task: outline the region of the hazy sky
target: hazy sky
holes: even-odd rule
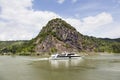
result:
[[[97,37],[106,38],[120,38],[120,0],[0,0],[0,40],[28,40],[34,38],[39,32],[42,28],[44,26],[45,26],[48,21],[54,18],[61,18],[65,20],[69,23],[76,28],[76,30],[85,35],[93,36]]]

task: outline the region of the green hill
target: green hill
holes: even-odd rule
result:
[[[64,21],[64,20],[58,18],[54,19],[53,19],[47,23],[47,25],[43,27],[43,28],[38,35],[33,39],[29,41],[22,43],[24,44],[16,45],[13,47],[12,48],[6,47],[8,50],[8,52],[12,52],[13,49],[14,53],[28,54],[43,54],[45,53],[50,54],[56,52],[61,52],[65,51],[72,52],[103,52],[116,53],[120,53],[120,38],[116,39],[107,39],[98,38],[94,37],[86,36],[78,32],[77,31],[76,29],[69,24]],[[2,50],[1,50],[1,51],[5,52]]]

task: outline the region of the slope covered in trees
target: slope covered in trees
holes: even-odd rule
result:
[[[116,53],[120,53],[120,38],[116,39],[110,39],[106,38],[102,39],[103,38],[98,38],[87,36],[84,35],[78,32],[77,31],[76,29],[69,24],[64,21],[64,20],[57,18],[47,22],[49,23],[45,26],[43,28],[38,35],[33,39],[29,41],[24,41],[19,44],[8,44],[11,46],[4,46],[4,49],[1,45],[1,52],[8,52],[24,54],[39,54],[37,53],[41,54],[48,53],[50,54],[56,52],[61,52],[65,51],[72,52],[101,52]]]

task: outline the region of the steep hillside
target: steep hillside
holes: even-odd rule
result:
[[[72,52],[70,51],[77,52],[120,52],[120,42],[115,41],[115,39],[113,40],[100,39],[93,37],[85,36],[78,32],[77,31],[76,29],[69,24],[64,21],[64,20],[57,18],[55,19],[54,19],[48,22],[48,24],[44,27],[43,28],[36,38],[31,41],[32,42],[34,42],[31,44],[34,44],[34,48],[35,52],[51,52],[49,53],[57,52],[61,52],[65,51]],[[114,50],[115,46],[117,50]],[[118,40],[117,38],[116,40]]]
[[[82,33],[77,32],[77,30],[69,24],[64,21],[64,20],[57,18],[55,19],[53,19],[47,23],[47,25],[43,27],[43,28],[38,35],[38,36],[29,41],[26,42],[21,45],[17,45],[12,47],[12,48],[7,47],[7,50],[11,52],[14,51],[15,53],[28,54],[35,53],[39,54],[50,53],[67,51],[70,52],[103,52],[116,53],[120,53],[120,43],[119,38],[117,39],[106,39],[91,37],[80,34]]]
[[[39,34],[35,39],[35,41],[34,39],[36,45],[35,50],[37,52],[50,52],[59,51],[57,52],[66,51],[81,51],[83,50],[82,43],[82,37],[81,37],[82,35],[76,31],[76,29],[72,27],[72,26],[68,24],[64,21],[60,19],[56,18],[58,19],[54,19],[48,22],[48,24],[43,28]]]

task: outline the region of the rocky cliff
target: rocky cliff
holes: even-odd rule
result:
[[[58,52],[69,51],[67,52],[76,51],[74,52],[78,51],[77,52],[89,50],[93,50],[93,48],[89,46],[89,49],[84,47],[83,43],[84,43],[83,39],[83,35],[78,32],[77,31],[76,29],[69,24],[62,20],[62,19],[57,18],[55,19],[54,19],[48,22],[48,24],[44,27],[43,28],[39,34],[34,40],[34,44],[36,45],[35,48],[35,52]]]
[[[57,18],[56,19],[52,19],[52,20],[48,22],[46,26],[44,26],[40,32],[37,37],[33,38],[32,40],[26,41],[22,41],[22,43],[21,44],[17,44],[7,45],[7,42],[3,42],[6,44],[5,45],[4,47],[2,43],[1,46],[2,45],[0,49],[0,53],[12,53],[22,55],[35,55],[36,53],[39,54],[49,53],[51,54],[57,52],[61,52],[65,51],[70,52],[88,52],[88,54],[90,54],[89,52],[103,52],[116,53],[120,53],[120,38],[116,39],[100,38],[93,37],[82,35],[81,33],[77,32],[77,30],[69,24],[64,21],[64,20]],[[0,42],[1,44],[2,42]]]

